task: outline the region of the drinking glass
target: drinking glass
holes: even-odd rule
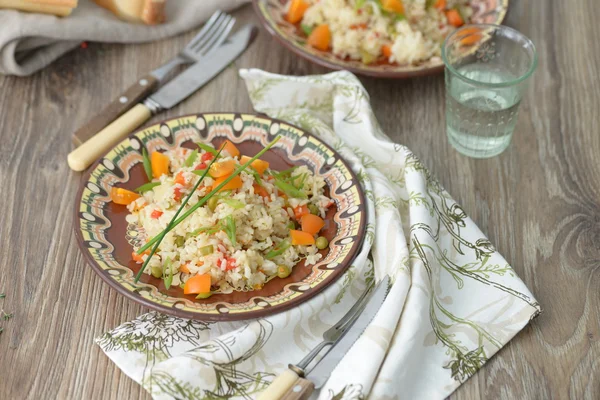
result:
[[[476,158],[488,158],[502,153],[510,143],[517,120],[519,106],[529,78],[537,66],[537,56],[535,48],[530,39],[513,29],[505,26],[485,24],[465,25],[447,37],[442,48],[442,57],[445,64],[446,110],[446,129],[449,142],[462,154]]]

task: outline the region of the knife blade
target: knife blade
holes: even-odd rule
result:
[[[328,353],[322,358],[318,362],[306,376],[312,381],[317,389],[323,386],[329,378],[330,374],[364,331],[373,319],[383,303],[387,295],[389,288],[389,278],[387,275],[378,285],[365,306],[360,315],[354,322],[342,335],[330,349]]]
[[[211,54],[211,61],[200,61],[190,67],[149,97],[145,99],[143,103],[139,103],[68,155],[68,164],[73,171],[83,171],[93,162],[135,129],[141,125],[153,115],[163,110],[171,108],[191,95],[224,69],[246,49],[252,40],[256,29],[253,24],[248,24],[234,34]]]
[[[390,279],[387,275],[373,291],[364,307],[357,306],[358,315],[349,319],[347,323],[341,324],[345,329],[329,350],[315,365],[307,374],[298,366],[290,364],[289,369],[277,377],[265,391],[259,395],[258,400],[303,399],[307,398],[315,388],[321,388],[329,378],[332,372],[373,319],[383,303],[389,290]],[[347,320],[349,315],[345,315],[341,320]]]

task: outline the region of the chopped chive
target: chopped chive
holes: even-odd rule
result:
[[[161,185],[161,182],[150,182],[143,185],[142,185],[135,189],[135,192],[142,193],[146,192],[153,189],[155,187]]]
[[[195,170],[191,172],[194,173],[196,175],[200,176],[204,174],[204,172],[208,169],[203,169],[199,170]]]
[[[224,220],[225,223],[223,227],[227,235],[231,242],[234,246],[237,244],[236,239],[236,228],[235,221],[231,215],[228,215]]]
[[[276,173],[276,175],[283,176],[291,175],[298,167],[299,166],[294,166],[292,167],[287,169]]]
[[[220,227],[213,226],[209,226],[211,227],[202,227],[195,230],[189,233],[190,237],[192,237],[196,236],[201,233],[214,233],[218,232],[219,228]]]
[[[308,198],[307,194],[303,191],[299,189],[298,189],[292,185],[281,180],[276,178],[275,183],[276,186],[289,197],[295,198],[306,199]]]
[[[291,181],[291,182],[296,188],[300,190],[303,188],[305,180],[307,176],[307,175],[305,172],[304,174],[298,175],[292,178]],[[301,181],[298,183],[295,181],[299,179]]]
[[[143,163],[144,169],[148,179],[150,182],[153,178],[151,163],[149,156],[148,158],[148,153],[145,147],[142,151]]]
[[[300,182],[300,187],[303,188],[307,177],[308,177],[308,173],[304,173],[302,176],[301,183]]]
[[[191,167],[195,161],[198,155],[198,151],[196,148],[186,159],[184,162],[184,166],[187,167]]]
[[[281,242],[272,250],[268,252],[265,256],[265,258],[270,260],[271,259],[282,254],[290,247],[290,243],[288,239],[286,239]]]
[[[6,296],[4,293],[0,293],[0,299],[4,299]]]
[[[301,28],[304,33],[309,37],[313,30],[313,27],[310,26],[305,24],[301,24]]]
[[[235,209],[240,209],[245,207],[245,204],[241,201],[234,199],[221,198],[221,202],[226,204],[230,206]]]
[[[195,191],[210,167],[210,164],[209,166],[200,180],[192,190],[173,218],[171,222],[163,231],[154,237],[138,250],[139,255],[156,243],[162,241],[162,237],[177,225],[202,206],[223,187],[235,177],[239,175],[243,171],[254,161],[259,158],[279,141],[281,137],[278,135],[274,140],[269,143],[266,147],[249,160],[243,165],[238,168],[226,179],[184,213],[181,217],[177,218],[180,212],[187,203],[188,200]],[[136,278],[136,283],[140,276],[144,267],[142,267]],[[217,156],[211,161],[211,165],[217,157]],[[152,257],[149,255],[148,260]],[[223,148],[222,146],[219,154]]]
[[[217,155],[217,151],[212,147],[211,146],[200,142],[196,142],[196,143],[198,146],[198,147],[207,152],[209,152],[216,156]]]

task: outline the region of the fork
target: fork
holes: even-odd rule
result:
[[[358,317],[365,306],[369,298],[368,295],[374,287],[372,286],[365,290],[348,312],[333,326],[323,334],[323,341],[313,348],[301,361],[294,365],[290,363],[289,368],[302,376],[307,367],[314,359],[325,347],[333,345],[340,336],[345,332],[347,327],[353,324],[353,323]]]
[[[235,18],[224,12],[216,11],[209,19],[203,27],[181,51],[178,55],[138,80],[85,124],[72,135],[72,141],[76,147],[85,142],[144,98],[156,90],[176,67],[193,63],[210,56],[211,52],[219,47],[227,38],[235,22]]]

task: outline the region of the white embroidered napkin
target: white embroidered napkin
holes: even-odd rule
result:
[[[124,372],[141,384],[157,399],[253,398],[291,363],[299,362],[320,340],[321,335],[347,311],[366,288],[388,273],[394,280],[390,293],[374,320],[333,372],[328,382],[318,395],[318,399],[443,399],[474,373],[496,352],[541,311],[538,303],[500,254],[414,155],[406,147],[392,142],[381,130],[370,107],[368,94],[355,76],[348,72],[336,72],[320,76],[295,77],[277,75],[258,70],[243,70],[239,73],[246,82],[255,110],[297,125],[321,138],[333,147],[352,165],[365,192],[368,204],[367,238],[362,250],[345,275],[321,294],[293,309],[264,319],[227,323],[204,323],[149,313],[121,326],[97,339],[97,343]]]

